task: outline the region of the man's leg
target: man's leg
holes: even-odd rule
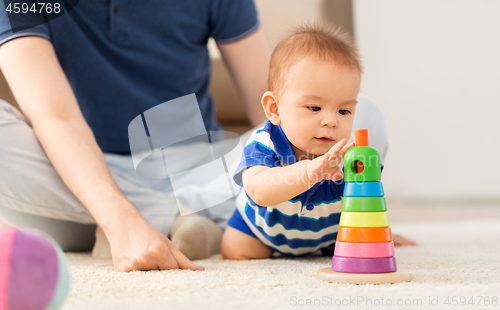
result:
[[[95,240],[96,224],[82,224],[74,222],[48,218],[20,212],[12,209],[6,208],[0,206],[0,217],[7,225],[18,227],[28,227],[40,230],[51,236],[61,247],[63,251],[78,252],[86,252],[92,250]]]
[[[0,102],[0,220],[10,226],[26,226],[40,229],[54,238],[65,251],[88,251],[93,246],[95,229],[94,220],[88,212],[64,184],[48,160],[33,132],[26,118],[15,108],[1,99]]]
[[[11,226],[27,226],[39,229],[52,236],[66,251],[81,250],[90,251],[95,238],[95,221],[87,210],[65,185],[48,159],[35,136],[27,119],[15,108],[1,99],[0,101],[0,220]],[[131,157],[126,155],[104,154],[114,180],[125,195],[137,208],[142,216],[167,236],[178,211],[169,181],[164,179],[149,179],[139,177],[134,170]]]

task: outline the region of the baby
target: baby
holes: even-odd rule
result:
[[[237,209],[229,221],[221,242],[221,254],[229,259],[247,259],[270,258],[274,251],[291,256],[304,256],[323,250],[331,255],[337,233],[341,209],[341,198],[343,191],[343,173],[340,165],[345,153],[354,143],[348,143],[351,134],[356,107],[362,69],[356,48],[347,37],[336,28],[326,24],[321,26],[303,26],[278,44],[272,55],[269,76],[269,90],[262,96],[262,105],[268,119],[263,128],[252,133],[245,147],[243,156],[234,176],[235,182],[245,187],[236,199]]]

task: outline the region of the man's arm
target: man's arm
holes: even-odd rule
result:
[[[267,82],[269,69],[270,53],[265,40],[263,31],[260,27],[258,30],[238,41],[225,44],[217,43],[219,49],[241,96],[252,126],[256,126],[265,121],[266,118],[261,105],[261,97],[267,89]]]
[[[115,268],[120,271],[157,269],[186,268],[200,269],[182,255],[165,236],[143,218],[135,207],[124,195],[113,180],[102,152],[82,114],[70,85],[59,63],[52,45],[48,40],[37,37],[21,37],[8,42],[0,47],[0,66],[20,107],[31,123],[36,136],[52,164],[66,185],[89,211],[96,221],[103,229],[110,242]],[[131,226],[137,227],[133,232],[128,232]]]
[[[137,211],[126,199],[112,180],[106,163],[91,131],[84,119],[70,86],[56,58],[50,42],[43,38],[31,37],[24,37],[5,43],[0,49],[0,65],[22,111],[31,123],[35,134],[51,162],[65,183],[89,211],[97,222],[105,229],[116,219],[108,215],[118,203],[121,212],[133,212]],[[105,208],[100,208],[102,201],[112,202]]]

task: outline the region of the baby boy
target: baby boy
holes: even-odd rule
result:
[[[291,256],[304,256],[321,250],[331,252],[335,241],[340,217],[343,186],[343,173],[340,165],[345,153],[355,143],[349,143],[356,107],[362,69],[356,48],[346,36],[333,26],[303,26],[279,43],[272,54],[269,77],[269,90],[262,96],[262,105],[268,119],[263,128],[253,132],[245,146],[243,156],[234,176],[234,181],[245,187],[236,199],[237,208],[229,221],[221,242],[221,254],[229,259],[254,259],[271,257],[274,251]]]

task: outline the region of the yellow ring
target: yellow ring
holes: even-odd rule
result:
[[[346,227],[385,227],[389,226],[389,220],[387,212],[345,212],[345,211],[341,213],[340,221],[339,225]]]

